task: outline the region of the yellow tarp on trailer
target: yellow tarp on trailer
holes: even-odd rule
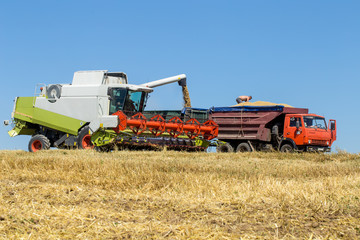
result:
[[[257,101],[255,102],[246,102],[240,103],[236,105],[231,106],[233,107],[244,106],[278,106],[291,107],[293,107],[287,104],[279,103],[281,104],[269,102],[263,101]]]

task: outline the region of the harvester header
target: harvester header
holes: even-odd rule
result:
[[[177,116],[172,117],[171,119],[167,121],[159,114],[154,116],[150,119],[147,119],[142,113],[138,113],[133,116],[129,119],[121,110],[113,114],[119,116],[119,123],[118,127],[113,130],[118,133],[125,130],[128,126],[137,136],[147,131],[151,132],[155,136],[159,136],[167,132],[171,136],[176,138],[181,135],[186,135],[189,139],[194,139],[200,136],[206,140],[210,140],[216,138],[218,133],[218,126],[211,119],[201,124],[194,117],[184,122]]]

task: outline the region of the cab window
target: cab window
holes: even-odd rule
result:
[[[326,123],[324,118],[318,117],[309,116],[305,116],[304,119],[305,127],[310,128],[314,128],[327,129]]]
[[[290,119],[290,127],[296,127],[296,122],[299,121],[299,122],[300,126],[299,124],[300,128],[302,125],[301,119],[298,117],[293,117],[291,118]]]
[[[108,93],[110,101],[109,112],[110,115],[118,111],[122,111],[126,114],[132,114],[138,112],[142,112],[147,100],[147,93],[143,92],[138,92],[130,90],[123,88],[109,88]]]
[[[141,102],[143,94],[142,92],[136,92],[129,90],[125,102],[124,107],[124,111],[127,112],[131,113],[132,112],[138,112],[142,109],[140,109],[141,105]]]
[[[119,111],[123,110],[124,106],[124,104],[127,94],[127,89],[119,88],[111,88],[110,90],[109,88],[110,102],[110,106],[109,113],[110,115],[118,111]]]

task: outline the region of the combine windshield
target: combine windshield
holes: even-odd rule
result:
[[[305,115],[304,120],[305,127],[310,128],[316,128],[323,129],[327,129],[326,123],[324,118],[319,117],[307,116],[306,116]]]
[[[138,112],[142,110],[143,109],[140,109],[142,98],[142,92],[136,92],[129,90],[128,93],[127,97],[125,101],[124,111],[127,112]]]
[[[126,113],[142,112],[144,103],[146,97],[146,93],[133,91],[122,88],[110,88],[109,91],[110,100],[109,113],[110,115],[118,111],[123,111]]]

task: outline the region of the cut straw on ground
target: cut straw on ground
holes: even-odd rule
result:
[[[303,154],[251,153],[235,154],[203,153],[123,151],[100,153],[93,151],[48,151],[33,153],[18,151],[0,151],[0,239],[151,239],[334,239],[355,239],[360,237],[360,154]]]

